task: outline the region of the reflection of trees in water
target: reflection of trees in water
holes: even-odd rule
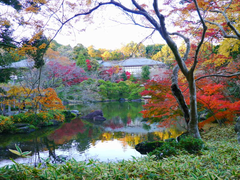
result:
[[[127,144],[132,147],[135,148],[135,144],[136,145],[141,142],[146,141],[162,141],[166,139],[172,138],[176,138],[178,135],[182,133],[182,131],[175,128],[169,128],[162,131],[156,132],[150,132],[145,134],[141,133],[135,133],[117,132],[105,132],[101,134],[100,138],[102,142],[111,140],[116,139],[122,142],[124,146]]]
[[[62,163],[63,161],[62,157],[61,157],[57,155],[56,154],[55,149],[56,151],[56,146],[54,142],[55,141],[51,141],[47,139],[49,138],[45,137],[43,139],[45,145],[48,150],[49,156],[50,161],[51,159],[51,163]]]
[[[142,109],[142,107],[143,103],[139,102],[121,102],[115,101],[117,102],[110,102],[102,103],[104,102],[98,103],[90,103],[83,105],[72,105],[67,107],[70,109],[75,109],[79,110],[85,115],[93,111],[98,110],[102,110],[103,112],[104,117],[107,119],[115,119],[117,116],[125,122],[126,121],[127,123],[127,118],[129,118],[129,117],[134,121],[137,117],[141,118],[143,114],[139,113]]]

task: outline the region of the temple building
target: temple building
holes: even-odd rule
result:
[[[152,77],[157,74],[166,70],[167,66],[162,62],[146,58],[132,58],[124,60],[120,61],[105,61],[107,62],[101,61],[100,64],[104,69],[107,69],[116,66],[122,67],[124,71],[127,71],[134,75],[136,77],[140,77],[141,75],[143,65],[144,66],[149,66],[150,68],[150,76]]]

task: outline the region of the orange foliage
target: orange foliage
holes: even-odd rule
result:
[[[57,94],[54,89],[50,88],[44,89],[43,90],[33,89],[33,90],[26,88],[16,86],[12,86],[7,93],[7,94],[6,98],[1,101],[2,104],[9,105],[13,105],[20,108],[21,109],[26,106],[28,105],[38,109],[39,107],[40,109],[39,104],[41,104],[41,110],[47,110],[51,109],[54,110],[58,109],[60,110],[65,109],[60,98],[58,98]],[[30,99],[31,96],[35,98]],[[21,101],[24,100],[24,103]]]

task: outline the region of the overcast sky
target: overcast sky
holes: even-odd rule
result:
[[[131,42],[139,43],[152,33],[152,29],[148,29],[138,26],[129,24],[131,23],[126,21],[126,16],[123,16],[121,12],[117,9],[113,7],[108,7],[105,12],[101,12],[102,17],[97,14],[94,19],[94,23],[87,27],[86,31],[78,33],[75,32],[68,36],[64,34],[64,29],[62,33],[58,34],[55,40],[61,44],[66,45],[70,44],[72,47],[79,43],[83,44],[86,47],[93,45],[95,49],[104,48],[112,50],[121,48],[122,46],[127,44]],[[155,44],[164,44],[165,42],[161,37],[159,33],[155,31],[155,35],[151,38],[143,42],[144,45]],[[78,23],[79,26],[82,23]]]

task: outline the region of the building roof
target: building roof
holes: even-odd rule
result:
[[[159,61],[151,60],[153,59],[143,58],[129,58],[131,59],[127,59],[120,62],[120,65],[123,66],[146,66],[146,65],[150,66],[159,65],[164,65],[164,63]]]
[[[100,63],[102,66],[107,67],[120,66],[126,67],[133,66],[146,66],[146,65],[150,66],[161,65],[166,65],[163,62],[157,61],[151,59],[145,58],[129,58],[131,59],[127,59],[122,61],[104,61]]]
[[[4,67],[0,66],[0,69],[11,68],[17,68],[15,69],[20,68],[32,68],[34,65],[34,61],[27,59],[23,60],[17,62],[13,62],[11,65],[7,66]]]

